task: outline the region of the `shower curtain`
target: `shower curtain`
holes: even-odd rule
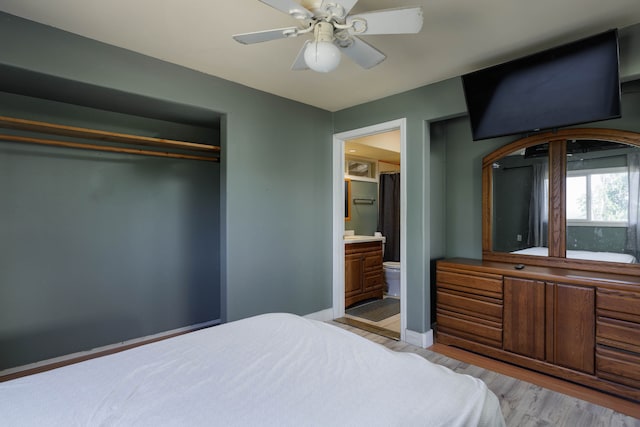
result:
[[[384,255],[383,261],[400,261],[400,173],[381,173],[379,180],[379,202],[378,229],[386,239]]]

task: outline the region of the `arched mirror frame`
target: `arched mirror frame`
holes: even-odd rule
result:
[[[622,143],[640,147],[640,133],[611,129],[585,128],[575,128],[537,134],[517,140],[498,149],[483,158],[482,241],[483,259],[489,261],[497,261],[549,267],[569,268],[583,270],[636,275],[640,274],[640,264],[628,264],[572,259],[566,258],[566,154],[566,140],[598,140]],[[543,143],[549,143],[549,222],[548,231],[549,253],[548,257],[515,254],[493,251],[492,233],[493,203],[493,183],[492,164],[510,153]]]

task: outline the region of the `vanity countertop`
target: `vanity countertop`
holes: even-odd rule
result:
[[[356,235],[347,235],[349,236],[344,236],[344,243],[346,244],[357,243],[369,242],[380,241],[384,243],[385,243],[386,239],[384,236],[378,236]]]

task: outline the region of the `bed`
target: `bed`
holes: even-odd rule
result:
[[[574,250],[566,250],[566,258],[599,261],[623,263],[637,263],[636,258],[632,255],[621,253]],[[540,256],[548,256],[548,247],[531,247],[529,248],[510,252],[514,254],[518,254]]]
[[[194,426],[209,425],[232,426],[393,426],[505,426],[498,400],[480,379],[456,373],[442,366],[434,364],[415,354],[395,352],[333,325],[283,313],[273,313],[228,323],[38,374],[0,383],[0,424],[10,426]]]

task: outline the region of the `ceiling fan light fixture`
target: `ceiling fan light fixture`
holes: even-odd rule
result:
[[[315,40],[307,45],[304,54],[304,58],[306,63],[309,68],[317,72],[321,72],[325,73],[330,72],[336,69],[340,62],[341,57],[341,53],[338,47],[333,43],[334,37],[333,32],[334,28],[329,22],[320,22],[315,25],[314,32]]]
[[[359,0],[259,0],[259,1],[301,21],[297,27],[281,28],[233,35],[234,40],[242,44],[252,44],[287,38],[291,38],[314,33],[314,40],[306,40],[297,55],[291,67],[295,71],[310,70],[326,73],[333,71],[338,67],[342,53],[364,69],[369,69],[381,63],[386,57],[383,53],[363,40],[358,36],[394,34],[413,34],[421,31],[423,24],[423,13],[421,7],[404,7],[371,11],[350,15],[352,9]]]
[[[304,57],[307,66],[314,71],[326,73],[330,72],[336,69],[340,62],[341,54],[338,48],[332,42],[326,42],[314,41],[316,42],[309,43],[305,50]]]

